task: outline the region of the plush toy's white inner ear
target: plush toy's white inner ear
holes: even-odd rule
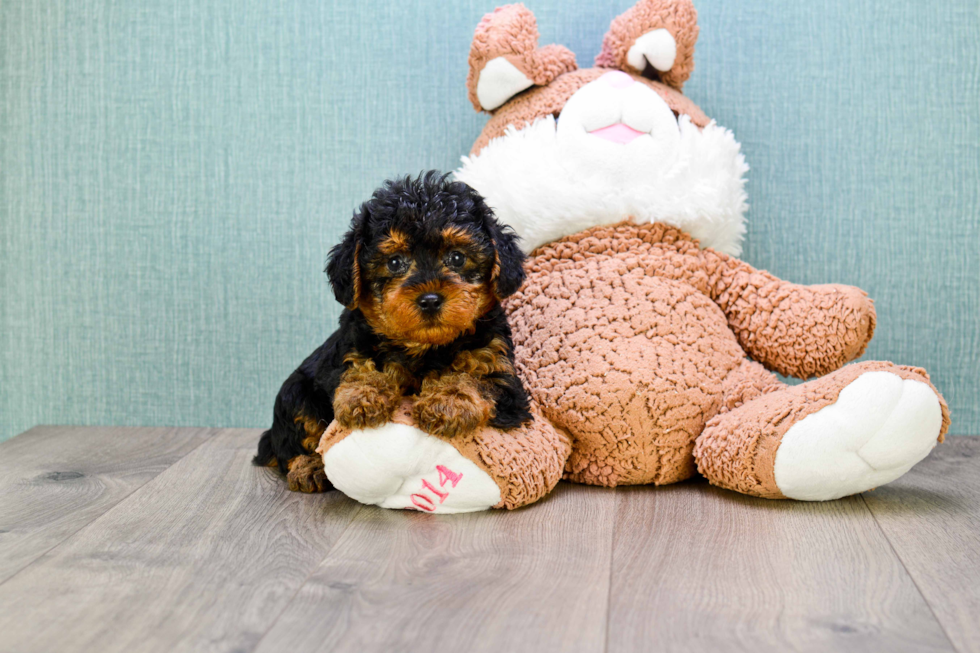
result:
[[[638,38],[627,54],[627,61],[630,66],[642,74],[647,62],[660,72],[667,72],[673,67],[676,57],[676,44],[675,40],[668,30],[662,28],[647,33]]]
[[[533,82],[504,57],[498,57],[489,61],[480,73],[477,85],[477,97],[484,110],[491,111],[499,107],[516,94],[532,86]]]

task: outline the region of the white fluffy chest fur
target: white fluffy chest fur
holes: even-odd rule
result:
[[[493,140],[476,156],[464,157],[455,177],[481,192],[500,220],[514,228],[522,239],[522,247],[528,252],[541,245],[591,227],[631,219],[638,223],[663,222],[677,227],[698,239],[702,245],[736,256],[740,254],[747,206],[744,185],[748,167],[732,133],[712,122],[701,131],[684,115],[677,120],[674,134],[674,119],[631,117],[638,114],[628,102],[657,103],[637,91],[610,106],[611,90],[591,83],[570,99],[558,120],[549,115],[522,129],[509,128],[505,135]],[[609,133],[609,125],[643,135],[623,144],[595,134]]]

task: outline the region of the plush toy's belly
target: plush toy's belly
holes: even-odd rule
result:
[[[718,412],[722,404],[724,379],[746,358],[719,307],[693,285],[681,280],[651,275],[650,271],[628,257],[592,256],[546,272],[532,273],[519,298],[510,307],[518,369],[533,397],[550,420],[568,430],[573,439],[573,452],[565,471],[567,479],[591,484],[610,485],[675,482],[694,474],[693,444],[706,422]]]

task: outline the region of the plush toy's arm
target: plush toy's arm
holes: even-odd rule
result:
[[[804,379],[829,373],[861,355],[872,337],[876,319],[873,303],[859,288],[837,284],[806,286],[785,282],[767,272],[757,270],[739,260],[706,248],[702,254],[709,272],[711,297],[723,310],[732,329],[744,350],[754,359],[769,368],[782,374]]]

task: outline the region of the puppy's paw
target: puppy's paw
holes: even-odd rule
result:
[[[302,455],[294,458],[288,462],[287,484],[290,491],[309,493],[325,492],[333,488],[325,475],[322,457],[315,455]]]
[[[335,393],[333,403],[335,418],[341,426],[351,429],[373,428],[388,422],[398,404],[400,397],[389,384],[355,383],[341,383]]]
[[[452,437],[471,432],[487,422],[493,415],[493,407],[490,401],[482,396],[476,383],[466,375],[450,375],[422,385],[422,392],[413,407],[412,416],[417,426],[425,432],[442,437]]]

